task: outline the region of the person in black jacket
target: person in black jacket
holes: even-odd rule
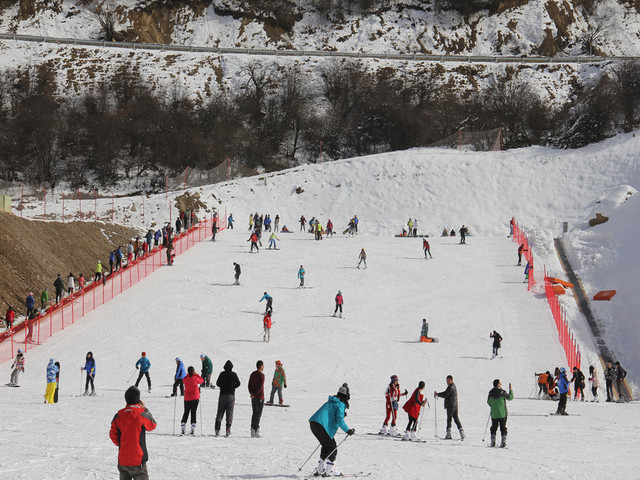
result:
[[[241,269],[239,264],[235,262],[232,264],[234,265],[235,275],[235,280],[234,285],[239,285],[239,280],[241,273]]]
[[[440,397],[445,399],[444,406],[447,412],[447,422],[445,439],[451,439],[451,424],[453,419],[460,433],[461,440],[465,439],[464,431],[461,423],[458,417],[458,409],[457,388],[451,375],[446,376],[447,389],[442,392],[434,392],[434,398]]]
[[[492,358],[494,358],[499,355],[499,350],[501,347],[501,341],[503,340],[501,336],[498,332],[494,330],[491,334],[490,332],[490,338],[493,338],[493,349]]]
[[[574,382],[574,401],[576,401],[581,394],[581,401],[585,401],[584,395],[585,381],[585,377],[583,373],[578,368],[574,366],[573,369],[573,374],[572,378],[569,382]]]
[[[618,392],[619,400],[621,402],[626,401],[624,393],[624,380],[627,374],[626,370],[622,367],[619,361],[616,361],[615,365],[616,367],[616,384]]]
[[[616,378],[617,374],[617,370],[612,365],[611,361],[608,361],[604,373],[605,378],[606,382],[606,387],[607,397],[606,402],[613,402],[613,390],[612,388],[613,382]]]
[[[223,416],[226,414],[226,437],[230,435],[233,418],[233,414],[235,403],[235,391],[241,384],[239,379],[236,373],[232,371],[234,364],[228,359],[223,368],[225,369],[219,374],[216,384],[220,389],[219,401],[215,423],[215,435],[218,437]]]
[[[56,297],[55,302],[56,304],[60,302],[61,301],[64,288],[64,284],[60,274],[59,275],[58,273],[57,278],[54,282],[54,285],[56,293]]]

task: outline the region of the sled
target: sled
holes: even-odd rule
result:
[[[433,337],[429,337],[421,336],[420,338],[420,342],[429,343],[438,343],[439,341],[437,338]]]
[[[601,291],[594,295],[593,300],[596,301],[605,300],[609,301],[618,292],[615,290],[604,290],[606,291]]]

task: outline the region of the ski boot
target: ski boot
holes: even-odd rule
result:
[[[392,436],[399,436],[399,434],[395,425],[392,425],[389,430],[389,435]]]
[[[228,428],[226,430],[225,436],[228,437],[231,435],[231,430],[232,429]]]
[[[320,458],[317,466],[314,473],[315,476],[325,476],[325,463],[324,459]]]
[[[490,446],[491,447],[495,447],[496,445],[496,437],[495,435],[491,435]]]
[[[342,473],[334,463],[328,460],[325,465],[325,476],[342,476]]]
[[[215,436],[218,437],[220,433],[220,431],[221,430],[217,429],[215,431]]]
[[[92,396],[96,396],[97,395],[95,389],[92,389],[91,393],[88,395]]]
[[[195,435],[196,425],[196,423],[192,423],[191,425],[191,429],[190,433],[191,435]]]
[[[181,433],[183,436],[186,432],[186,425],[185,423],[181,423]]]
[[[382,426],[379,432],[379,434],[384,435],[389,435],[390,433],[388,426],[386,424]]]
[[[413,441],[419,441],[419,439],[417,435],[416,431],[412,431],[410,435],[410,440]]]
[[[260,432],[259,427],[256,429],[255,430],[255,438],[261,438],[261,436]]]
[[[83,396],[88,396],[89,394],[89,393],[88,389],[84,389],[86,390],[84,391]]]
[[[446,432],[446,434],[444,438],[446,440],[451,440],[452,438],[451,434],[451,430],[449,429],[447,429]]]
[[[459,431],[461,439],[462,442],[466,437],[466,436],[463,429],[461,428],[460,427]]]
[[[507,444],[507,434],[503,435],[501,439],[501,443],[500,448],[505,448]]]

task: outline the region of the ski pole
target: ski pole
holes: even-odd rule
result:
[[[483,436],[482,442],[486,441],[485,440],[487,429],[488,429],[489,421],[491,418],[491,412],[490,412],[488,417],[487,422]]]
[[[127,383],[130,383],[137,370],[137,368],[132,374],[127,381]]]
[[[422,423],[424,416],[424,409],[422,406],[422,408],[419,415],[420,420],[416,434],[416,436],[420,437],[419,436],[421,429]]]
[[[438,397],[436,397],[434,407],[434,417],[435,421],[434,426],[434,435],[437,439],[437,403]]]
[[[202,397],[200,397],[199,405],[200,407],[200,412],[201,430],[201,437],[203,434],[203,422],[202,405]]]
[[[324,462],[325,462],[337,451],[340,446],[341,445],[346,441],[349,436],[348,433],[344,438],[330,453],[325,459],[324,457]]]
[[[302,469],[315,453],[321,445],[319,444],[305,461],[299,468],[297,472],[299,473]]]
[[[174,395],[174,406],[173,425],[173,435],[175,435],[176,412],[177,400],[177,395],[178,394]]]

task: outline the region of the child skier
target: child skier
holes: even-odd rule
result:
[[[335,302],[336,306],[334,312],[332,316],[335,317],[338,310],[339,308],[340,312],[340,318],[342,318],[342,314],[343,312],[342,308],[343,302],[343,297],[341,291],[338,291],[338,292],[335,298]]]
[[[399,436],[396,426],[397,412],[398,410],[400,397],[408,395],[408,391],[405,389],[404,393],[401,393],[397,375],[392,375],[390,379],[391,380],[385,391],[386,409],[386,416],[382,427],[379,433],[384,435]],[[391,418],[391,428],[389,429],[388,425]]]
[[[360,268],[360,264],[364,262],[364,269],[368,268],[367,267],[366,260],[366,253],[364,248],[363,247],[359,255],[359,262],[357,266],[358,270]]]
[[[263,321],[264,332],[263,339],[264,342],[270,342],[270,332],[272,324],[271,313],[270,311],[267,311],[264,316]]]
[[[419,440],[416,432],[418,419],[422,408],[427,401],[421,393],[425,387],[425,381],[420,381],[418,386],[412,394],[410,399],[404,404],[403,409],[407,412],[409,419],[405,433],[402,440],[408,440],[415,441]]]
[[[304,286],[304,281],[305,271],[302,264],[301,266],[300,264],[300,268],[298,271],[297,277],[298,277],[300,281],[299,288],[305,287]]]
[[[17,355],[11,367],[13,369],[10,378],[10,382],[6,385],[14,387],[18,387],[18,377],[20,372],[24,372],[25,360],[22,349],[18,349]]]

